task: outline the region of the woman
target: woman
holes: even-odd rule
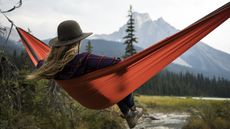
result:
[[[59,24],[57,32],[58,32],[58,36],[50,41],[49,44],[51,46],[51,50],[46,60],[38,62],[38,70],[27,77],[30,79],[46,79],[65,80],[80,76],[86,73],[118,63],[121,60],[113,58],[91,54],[86,52],[82,53],[79,53],[80,43],[83,39],[91,35],[93,33],[83,33],[79,25],[76,21],[71,20],[67,20]],[[128,124],[130,128],[133,128],[142,114],[142,110],[140,108],[136,108],[134,102],[132,93],[126,97],[117,104]]]

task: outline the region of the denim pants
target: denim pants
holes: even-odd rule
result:
[[[117,104],[120,110],[124,115],[128,112],[131,107],[135,106],[134,102],[133,93],[130,94],[119,102]]]

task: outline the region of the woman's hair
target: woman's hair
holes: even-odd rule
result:
[[[31,74],[27,76],[27,79],[53,79],[56,73],[60,72],[68,62],[72,60],[79,51],[80,43],[81,42],[76,42],[78,43],[74,43],[74,44],[57,47],[52,47],[47,58],[44,62],[44,63],[39,69],[35,71]]]

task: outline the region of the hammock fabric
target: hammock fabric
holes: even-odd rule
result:
[[[152,77],[158,73],[170,63],[199,41],[209,33],[225,21],[230,17],[230,2],[199,20],[181,31],[169,37],[146,49],[134,55],[129,57],[115,65],[100,69],[73,79],[67,80],[60,80],[56,81],[59,85],[63,87],[67,92],[72,97],[85,107],[93,109],[101,109],[109,107],[115,104],[142,85]],[[22,29],[17,27],[16,28],[31,59],[35,66],[39,62],[37,61],[45,59],[50,49],[47,45],[28,33]]]

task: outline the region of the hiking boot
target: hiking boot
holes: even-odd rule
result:
[[[127,114],[125,116],[126,122],[127,120],[128,125],[130,128],[134,128],[136,125],[140,117],[142,116],[143,112],[142,108],[138,108],[132,109],[131,107],[131,111],[130,109]]]

